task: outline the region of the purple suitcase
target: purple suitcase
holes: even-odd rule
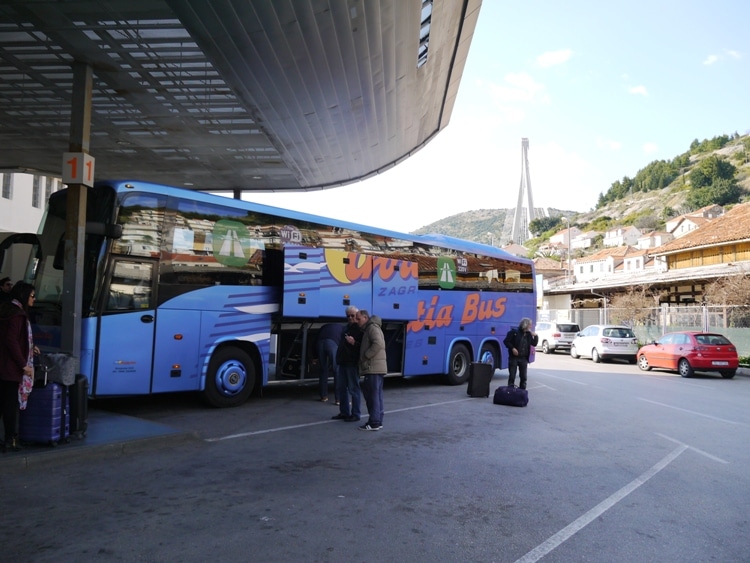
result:
[[[526,389],[522,389],[514,386],[502,386],[497,388],[494,394],[493,401],[494,404],[511,406],[525,407],[528,403],[528,393]]]
[[[69,421],[68,394],[65,386],[52,382],[43,387],[35,387],[28,398],[26,409],[20,411],[19,439],[24,442],[42,443],[52,445],[56,445],[61,442],[67,441],[69,434]]]

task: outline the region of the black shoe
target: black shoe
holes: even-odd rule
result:
[[[355,415],[351,415],[351,416],[345,418],[344,420],[347,422],[351,422],[360,421],[360,417],[359,417]]]
[[[348,418],[349,417],[340,413],[331,417],[334,420],[347,420]]]

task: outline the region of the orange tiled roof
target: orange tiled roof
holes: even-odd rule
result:
[[[605,248],[592,255],[575,260],[578,264],[597,261],[604,260],[610,257],[619,258],[624,258],[630,251],[631,253],[635,250],[629,246],[618,246],[614,247]]]
[[[651,255],[664,255],[692,248],[720,245],[733,242],[750,241],[750,203],[737,205],[720,217],[711,220],[707,220],[698,228],[651,251]]]

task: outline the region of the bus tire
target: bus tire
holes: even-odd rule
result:
[[[251,394],[255,385],[256,375],[255,365],[249,355],[239,347],[233,346],[225,346],[217,350],[213,355],[209,364],[204,394],[205,399],[209,405],[220,408],[235,407],[240,405],[247,401]]]
[[[450,354],[448,368],[448,373],[446,377],[448,384],[453,385],[459,385],[467,382],[469,376],[470,364],[472,359],[468,349],[464,344],[455,344],[452,348]]]
[[[500,368],[500,354],[498,345],[489,341],[483,344],[480,352],[479,361],[483,363],[491,363],[494,371]]]

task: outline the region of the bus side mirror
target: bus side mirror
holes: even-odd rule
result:
[[[104,236],[111,239],[118,239],[122,237],[123,229],[122,225],[118,224],[107,224],[99,222],[87,222],[85,230],[86,234],[91,234]]]

